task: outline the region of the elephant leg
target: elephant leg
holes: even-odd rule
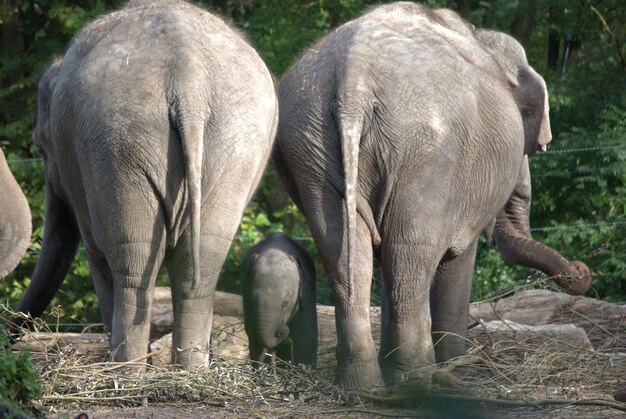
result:
[[[311,304],[303,310],[299,312],[296,317],[292,320],[290,327],[292,344],[293,364],[303,364],[315,367],[317,360],[318,336],[317,321],[316,317],[315,304]]]
[[[384,240],[381,254],[383,270],[383,294],[381,320],[381,344],[379,354],[379,360],[385,382],[392,385],[409,380],[418,379],[424,383],[429,383],[434,369],[435,356],[431,336],[431,323],[429,303],[429,286],[436,269],[436,262],[440,257],[432,246],[411,242],[408,235],[389,233],[390,240]]]
[[[172,292],[172,298],[174,317],[174,325],[172,337],[172,363],[186,365],[207,365],[209,358],[210,338],[213,316],[213,295],[219,270],[225,255],[226,239],[203,237],[200,243],[201,267],[201,273],[202,283],[198,284],[197,289],[192,289],[193,268],[190,262],[192,259],[189,230],[179,240],[172,259],[168,263],[168,268]]]
[[[115,361],[129,361],[145,355],[148,351],[152,297],[157,276],[164,257],[165,249],[165,225],[162,211],[148,203],[137,202],[132,206],[126,205],[121,208],[142,208],[142,210],[112,211],[110,216],[114,218],[107,224],[103,236],[109,244],[106,256],[113,278],[113,297],[114,301],[112,321],[111,345]],[[109,228],[110,224],[117,228]]]
[[[339,217],[346,212],[341,197],[335,196],[333,200],[327,197],[317,204],[308,204],[307,208],[324,208],[324,211],[310,213],[308,221],[318,249],[328,275],[335,303],[336,313],[337,343],[336,352],[337,362],[335,383],[349,389],[367,389],[382,384],[382,378],[371,331],[370,312],[370,293],[373,270],[373,255],[370,231],[361,217],[357,217],[357,227],[355,249],[352,262],[353,266],[353,295],[349,296],[347,247],[345,241],[345,216]],[[332,218],[323,214],[333,214]]]
[[[112,328],[114,305],[114,293],[113,276],[110,270],[106,259],[102,256],[98,256],[93,252],[88,252],[87,257],[93,282],[98,300],[102,320],[105,326],[105,332],[111,332]]]
[[[435,278],[431,286],[430,295],[432,323],[432,334],[437,362],[444,362],[465,354],[467,329],[469,314],[469,304],[478,238],[462,254],[451,259],[440,262]]]
[[[295,363],[294,358],[293,348],[293,344],[292,340],[288,338],[279,344],[275,349],[275,353],[276,357],[285,363]]]
[[[47,185],[46,190],[44,235],[39,259],[36,266],[30,283],[18,306],[17,311],[30,314],[33,318],[41,315],[57,292],[70,268],[76,253],[80,239],[80,232],[73,213],[60,198],[55,195],[51,186]],[[23,320],[16,318],[10,318],[9,325],[11,330],[23,324]]]
[[[253,338],[249,340],[249,348],[250,358],[253,362],[253,366],[258,367],[262,363],[266,362],[266,357],[267,349],[262,345],[258,339]]]
[[[215,179],[215,187],[208,194],[202,209],[200,249],[200,281],[194,289],[192,285],[193,271],[189,228],[179,239],[168,267],[172,292],[174,322],[172,345],[176,350],[172,351],[172,363],[187,365],[208,364],[211,331],[213,319],[213,301],[215,289],[220,272],[240,223],[241,216],[247,204],[249,196],[237,191],[248,191],[254,188],[258,178],[252,179],[233,170]],[[224,167],[234,167],[251,168],[241,162],[223,162]]]

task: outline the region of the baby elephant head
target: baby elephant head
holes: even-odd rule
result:
[[[288,324],[298,309],[301,296],[299,267],[297,259],[293,256],[276,249],[269,249],[260,256],[253,253],[249,259],[247,276],[249,282],[244,288],[244,308],[246,319],[246,328],[260,340],[266,348],[273,349],[286,339],[290,332]]]

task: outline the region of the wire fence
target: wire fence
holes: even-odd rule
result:
[[[605,221],[590,223],[581,223],[566,225],[562,225],[535,227],[530,228],[530,232],[545,232],[575,229],[595,229],[605,227],[614,227],[626,224],[626,220],[603,220]],[[626,143],[622,144],[615,144],[599,146],[580,147],[559,149],[551,149],[545,152],[532,155],[534,156],[542,156],[556,154],[589,153],[620,149],[626,148]],[[554,176],[565,174],[593,174],[614,172],[614,169],[600,168],[593,170],[587,170],[587,169],[554,173]],[[32,157],[34,158],[16,159],[7,160],[8,165],[31,164],[43,162],[43,159],[39,157]],[[303,236],[299,237],[291,237],[297,241],[311,241],[314,239],[309,236]],[[248,237],[238,236],[234,239],[241,241],[253,241],[258,239]],[[551,176],[547,174],[532,174],[533,178]]]

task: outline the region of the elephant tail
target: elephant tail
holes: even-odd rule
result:
[[[204,126],[203,119],[196,117],[197,114],[181,108],[179,101],[179,108],[174,120],[181,139],[185,171],[185,176],[188,195],[190,226],[190,236],[192,260],[193,277],[191,291],[196,291],[199,283],[201,283],[200,260],[201,209],[202,197],[202,191],[201,187],[202,181],[202,166],[204,150]]]
[[[339,124],[340,139],[342,147],[342,153],[344,173],[346,217],[347,223],[347,246],[348,288],[349,304],[352,304],[354,291],[354,263],[356,240],[356,230],[357,210],[356,193],[358,172],[359,150],[360,141],[363,127],[362,122],[354,118],[355,114],[344,114],[342,118],[338,118]]]

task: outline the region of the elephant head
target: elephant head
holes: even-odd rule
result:
[[[498,250],[508,262],[522,265],[537,269],[554,278],[556,283],[564,289],[567,293],[575,295],[585,294],[591,283],[591,271],[585,264],[579,261],[570,262],[554,249],[533,239],[529,227],[529,219],[531,199],[531,180],[527,157],[525,158],[516,186],[509,200],[496,218],[493,234]]]
[[[0,195],[3,199],[0,203],[0,279],[12,272],[19,263],[22,257],[26,251],[31,237],[31,215],[28,203],[23,193],[11,172],[6,161],[2,150],[0,150]]]
[[[246,327],[250,335],[254,335],[266,349],[275,348],[288,337],[290,332],[288,324],[300,307],[301,290],[299,265],[295,256],[287,254],[280,250],[274,249],[268,249],[259,258],[259,253],[251,253],[244,263],[246,270],[247,283],[244,287],[244,302],[246,322]]]
[[[519,110],[523,122],[525,138],[525,154],[530,154],[539,151],[545,151],[552,138],[550,127],[548,95],[545,81],[528,63],[523,47],[512,37],[503,33],[487,30],[476,30],[476,37],[492,56],[506,76]]]

